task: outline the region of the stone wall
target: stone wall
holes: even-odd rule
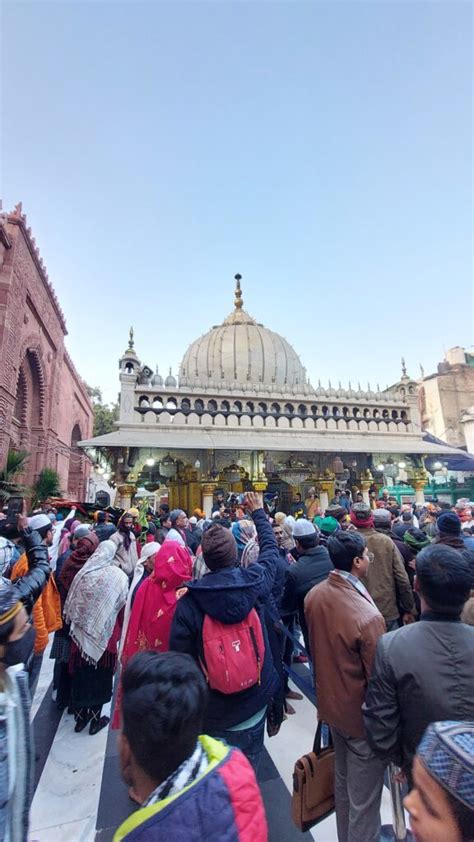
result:
[[[21,208],[17,206],[14,213],[0,215],[0,468],[4,465],[9,447],[28,450],[31,454],[25,474],[21,479],[30,486],[44,467],[55,468],[60,474],[62,491],[76,498],[84,499],[85,481],[88,474],[88,460],[74,444],[91,434],[93,426],[93,409],[83,382],[77,373],[65,349],[64,338],[67,332],[63,315]]]
[[[461,422],[463,412],[469,408],[474,403],[474,367],[466,365],[456,365],[451,367],[446,371],[425,379],[422,384],[420,394],[424,428],[436,436],[456,447],[465,447],[466,443],[463,426]]]

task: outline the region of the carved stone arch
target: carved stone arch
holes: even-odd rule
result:
[[[39,340],[37,333],[30,333],[23,340],[19,350],[18,357],[17,357],[21,364],[28,350],[33,351],[37,354],[40,360],[42,366],[44,367],[43,352]]]
[[[34,354],[37,359],[40,370],[41,369],[43,381],[45,386],[48,386],[48,381],[49,379],[46,373],[46,368],[43,350],[39,341],[38,335],[34,333],[30,333],[23,341],[20,347],[20,350],[17,358],[21,363],[24,359],[28,351]]]
[[[28,348],[26,354],[26,358],[29,362],[33,377],[32,413],[31,418],[32,423],[38,426],[43,426],[45,421],[46,389],[46,384],[44,372],[44,367],[41,354],[37,348]]]
[[[75,447],[83,438],[81,430],[81,425],[80,420],[76,418],[74,423],[72,427],[71,436],[71,447]]]
[[[29,402],[28,385],[28,381],[23,364],[21,364],[19,368],[14,411],[14,418],[24,427],[27,423],[27,414]]]
[[[78,447],[78,443],[83,439],[80,420],[76,418],[71,430],[69,458],[68,481],[68,491],[72,498],[79,500],[83,499],[84,485],[84,463],[85,457],[83,451]]]
[[[20,359],[21,360],[17,378],[16,401],[15,411],[19,411],[21,417],[16,419],[25,427],[43,427],[45,422],[46,384],[42,355],[37,346],[30,346],[25,340],[23,344]]]

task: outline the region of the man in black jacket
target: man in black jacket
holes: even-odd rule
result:
[[[34,604],[41,594],[49,578],[51,571],[48,555],[48,548],[39,532],[32,529],[29,524],[27,516],[23,513],[17,517],[19,539],[26,553],[28,564],[28,573],[14,582],[13,586],[16,597],[23,603],[28,613],[31,614]]]
[[[382,636],[378,641],[375,662],[363,709],[364,724],[369,742],[378,754],[402,767],[411,785],[411,768],[417,746],[427,726],[433,721],[452,720],[474,720],[474,628],[461,622],[460,617],[464,604],[469,597],[472,576],[468,560],[453,548],[437,544],[427,547],[417,555],[415,589],[419,593],[422,611],[420,621]]]
[[[295,522],[293,532],[298,558],[297,562],[288,568],[281,607],[281,613],[287,615],[298,612],[299,621],[303,634],[306,650],[310,652],[307,628],[304,611],[304,600],[307,594],[313,587],[326,579],[333,567],[327,548],[319,545],[319,532],[311,522],[303,518]]]
[[[202,549],[204,560],[210,572],[188,585],[186,594],[178,601],[171,630],[170,650],[189,653],[205,672],[206,661],[203,640],[203,626],[206,615],[219,623],[231,625],[243,622],[254,608],[258,613],[262,629],[265,649],[259,681],[245,689],[229,694],[211,688],[204,731],[211,736],[223,739],[242,750],[257,771],[263,745],[267,707],[272,699],[281,689],[281,682],[275,667],[266,624],[266,609],[271,595],[278,559],[278,549],[271,526],[264,512],[260,495],[251,492],[246,494],[245,505],[256,526],[260,550],[258,561],[245,568],[239,566],[237,560],[237,545],[231,531],[218,524],[212,526],[203,534]]]
[[[24,839],[28,836],[28,818],[31,797],[30,793],[34,759],[34,750],[30,728],[30,696],[28,690],[28,677],[21,667],[27,665],[33,656],[35,633],[28,616],[47,582],[50,572],[47,547],[37,532],[30,530],[25,512],[17,517],[18,533],[26,551],[29,571],[15,583],[0,576],[0,683],[2,691],[2,717],[0,723],[0,733],[2,748],[2,771],[0,807],[0,829],[13,826],[15,838]],[[5,717],[4,711],[10,709],[14,714]],[[10,777],[10,765],[14,771],[14,776]]]

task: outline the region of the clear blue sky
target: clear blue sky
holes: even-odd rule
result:
[[[245,307],[261,322],[286,336],[301,356],[315,386],[319,378],[385,385],[398,379],[402,353],[412,375],[419,376],[419,362],[430,372],[447,347],[472,343],[472,136],[471,132],[472,8],[469,2],[224,2],[62,2],[5,2],[3,9],[3,182],[4,210],[21,200],[68,320],[68,346],[83,377],[112,400],[118,391],[117,360],[126,345],[129,325],[135,326],[136,348],[143,361],[176,371],[187,345],[232,310],[234,272],[242,273]]]

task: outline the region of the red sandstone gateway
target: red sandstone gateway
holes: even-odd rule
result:
[[[59,474],[62,488],[73,499],[84,500],[88,460],[76,444],[91,435],[93,426],[93,408],[84,383],[79,376],[65,348],[64,339],[67,333],[64,317],[40,255],[19,203],[13,213],[0,215],[0,468],[4,466],[9,448],[30,452],[26,470],[21,480],[30,487],[44,467],[54,468]]]

